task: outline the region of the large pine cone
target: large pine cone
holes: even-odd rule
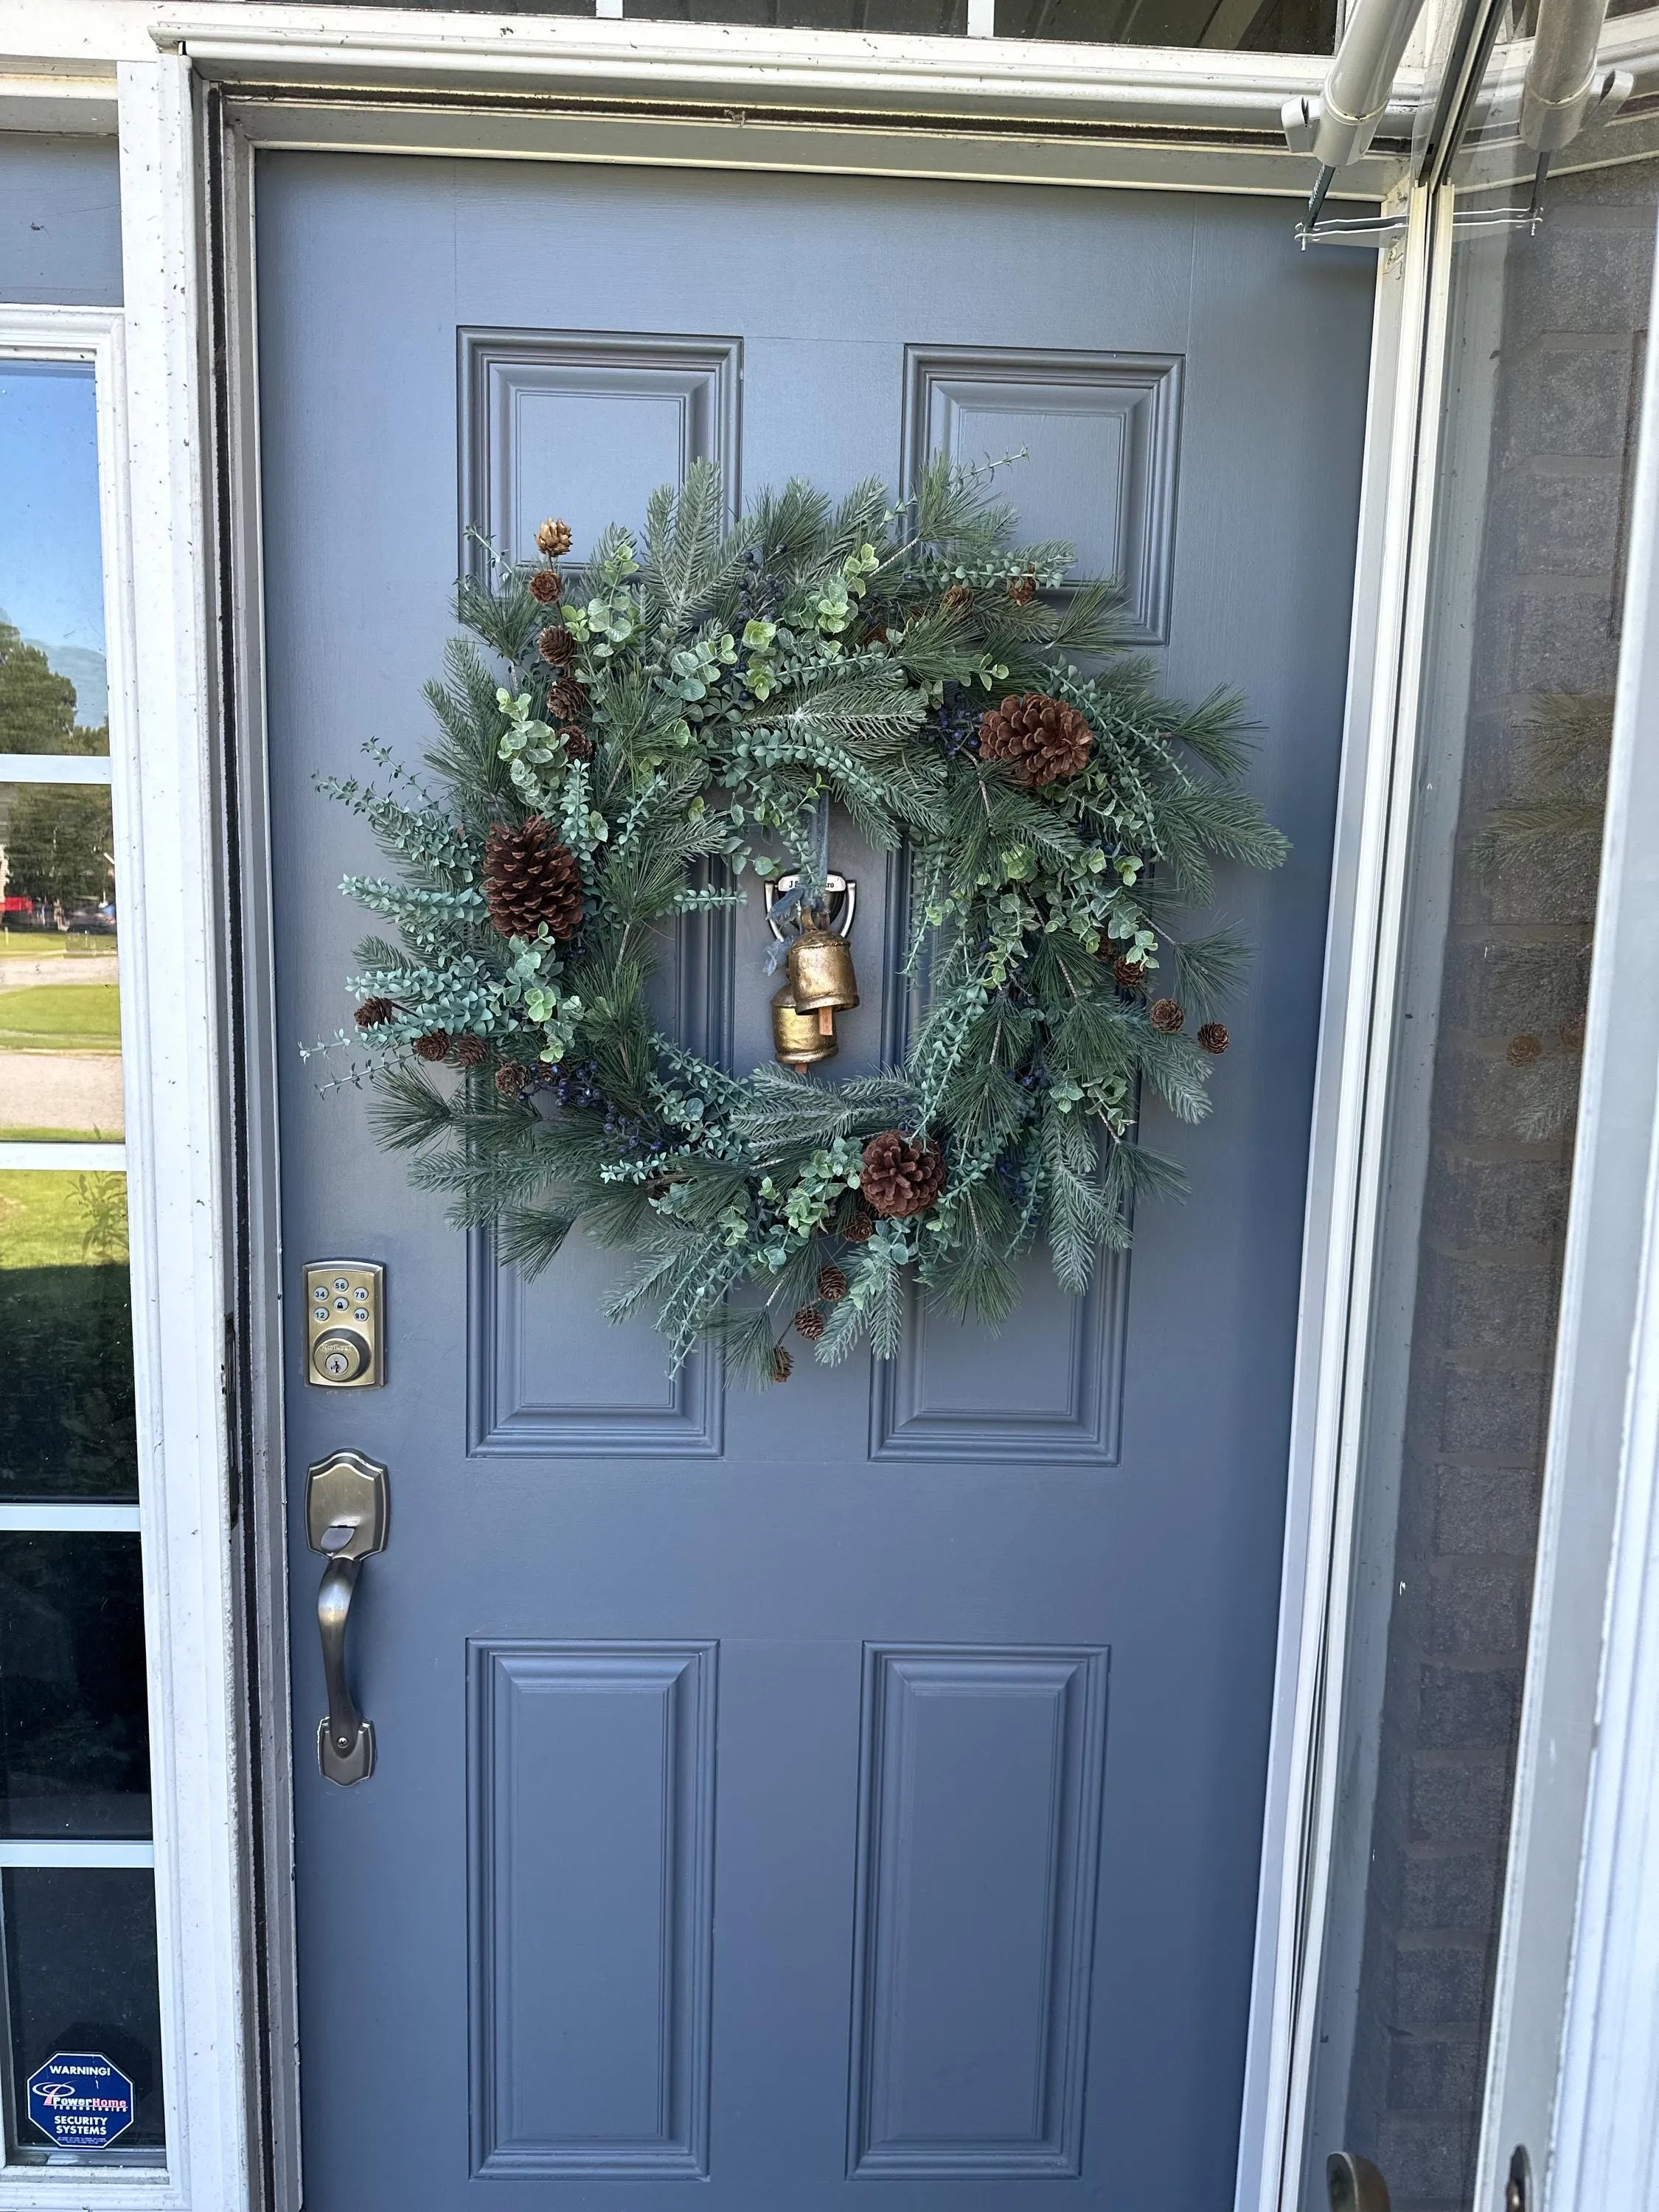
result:
[[[544,923],[556,939],[574,938],[582,921],[583,892],[579,864],[574,855],[555,837],[541,817],[532,817],[520,827],[498,823],[489,830],[486,842],[483,884],[490,920],[503,937],[533,937]]]
[[[586,688],[579,679],[566,674],[552,685],[547,696],[550,717],[558,724],[579,724],[586,719],[592,701]]]
[[[894,1130],[872,1138],[864,1149],[860,1189],[869,1206],[878,1215],[897,1218],[917,1214],[933,1206],[943,1187],[946,1172],[942,1151],[933,1139],[920,1144]]]
[[[1018,784],[1033,789],[1079,772],[1088,761],[1093,736],[1084,716],[1073,706],[1040,693],[1009,696],[983,715],[977,735],[980,757],[1007,763]]]

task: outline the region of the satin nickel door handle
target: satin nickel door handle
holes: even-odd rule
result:
[[[319,1585],[317,1608],[328,1710],[318,1729],[319,1763],[323,1778],[343,1786],[368,1779],[374,1767],[374,1725],[362,1716],[349,1688],[345,1661],[346,1634],[352,1601],[363,1559],[386,1547],[389,1508],[386,1468],[352,1451],[342,1451],[313,1465],[308,1473],[306,1496],[307,1538],[312,1548],[327,1559]]]

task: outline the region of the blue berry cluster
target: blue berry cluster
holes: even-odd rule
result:
[[[984,706],[966,686],[953,683],[946,683],[941,705],[933,711],[931,720],[939,732],[949,757],[957,757],[975,746]]]

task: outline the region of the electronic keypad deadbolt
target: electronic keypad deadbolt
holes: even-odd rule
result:
[[[306,1379],[312,1385],[326,1388],[377,1387],[384,1382],[384,1267],[363,1261],[345,1260],[308,1262],[305,1271],[307,1347]]]

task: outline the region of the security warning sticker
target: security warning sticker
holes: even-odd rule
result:
[[[134,2115],[134,2084],[103,2055],[87,2053],[58,2053],[30,2075],[27,2083],[27,2118],[59,2148],[101,2148],[112,2143],[132,2124]]]

